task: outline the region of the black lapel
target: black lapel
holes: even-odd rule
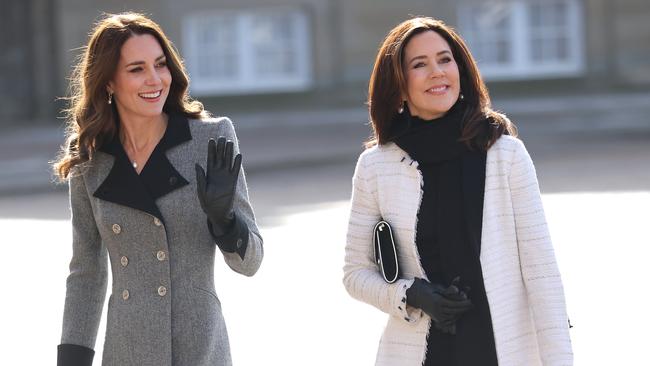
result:
[[[152,153],[151,157],[141,172],[140,177],[151,196],[155,200],[175,190],[184,187],[190,183],[176,170],[167,157],[166,151],[182,143],[192,139],[187,118],[181,115],[176,114],[170,116],[167,129],[163,137]]]
[[[462,159],[462,181],[464,213],[466,219],[467,237],[478,258],[480,257],[484,197],[486,170],[486,152],[466,152]]]
[[[162,216],[157,206],[134,169],[131,165],[123,150],[118,152],[115,156],[113,167],[106,178],[94,193],[95,197],[111,202],[133,208],[150,214],[162,220]]]
[[[93,195],[98,198],[145,212],[163,220],[163,218],[155,201],[159,198],[190,183],[174,168],[164,152],[169,149],[191,139],[188,121],[183,115],[170,115],[168,125],[163,137],[155,148],[139,176],[132,167],[120,141],[118,132],[111,141],[103,145],[99,150],[114,156],[114,163],[112,169]]]

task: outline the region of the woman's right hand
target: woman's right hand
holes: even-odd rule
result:
[[[206,166],[207,174],[199,164],[195,164],[197,183],[197,193],[200,204],[211,223],[213,228],[213,233],[217,236],[223,235],[231,225],[234,217],[233,204],[242,159],[241,154],[237,154],[233,160],[234,150],[234,143],[231,141],[227,141],[225,137],[219,137],[217,141],[210,139],[208,143],[207,164]]]
[[[420,278],[415,278],[414,282],[406,292],[407,298],[407,304],[420,309],[429,315],[435,323],[436,328],[445,333],[455,334],[455,324],[458,318],[463,314],[473,308],[473,305],[467,296],[465,292],[459,289],[456,283],[452,283],[448,288],[438,284],[433,284]]]

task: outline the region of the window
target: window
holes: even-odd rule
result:
[[[311,85],[311,54],[308,21],[305,13],[296,9],[279,8],[275,9],[211,12],[191,15],[184,19],[183,28],[185,53],[188,70],[191,78],[191,87],[193,95],[215,95],[304,90]]]
[[[482,75],[489,80],[541,77],[552,77],[578,75],[583,71],[583,44],[581,11],[579,0],[492,0],[485,2],[466,2],[461,5],[459,11],[460,29],[479,65]]]

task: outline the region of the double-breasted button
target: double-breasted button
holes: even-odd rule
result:
[[[166,295],[167,291],[167,290],[165,286],[159,286],[158,289],[158,293],[160,297],[161,295],[161,297]]]
[[[116,234],[120,234],[122,229],[121,230],[121,226],[118,224],[113,224],[112,227],[113,232]]]
[[[161,226],[162,224],[161,220],[159,218],[155,217],[153,221],[155,226]]]
[[[166,255],[165,251],[159,250],[156,254],[157,259],[160,261],[164,261],[166,259]]]
[[[122,256],[120,259],[120,262],[123,267],[126,267],[127,266],[129,261],[127,257],[126,256]]]
[[[238,249],[241,248],[241,247],[243,243],[242,239],[238,239],[236,243],[236,246]]]
[[[172,186],[176,185],[177,181],[178,183],[178,178],[175,176],[171,176],[169,179],[169,185]]]
[[[122,291],[122,296],[123,300],[128,300],[130,296],[129,291],[125,289],[125,290]]]

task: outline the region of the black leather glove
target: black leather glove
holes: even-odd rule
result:
[[[439,284],[430,283],[420,278],[415,278],[413,285],[406,291],[407,299],[407,304],[420,309],[430,316],[434,322],[435,327],[443,333],[455,334],[455,324],[458,318],[473,307],[465,292],[460,290],[458,286],[459,278],[455,279],[450,286],[446,287]]]
[[[468,298],[467,294],[471,291],[469,286],[464,286],[462,291],[460,288],[460,277],[456,277],[452,282],[442,293],[445,298],[458,301],[467,300]],[[455,318],[451,318],[446,321],[440,322],[434,322],[434,326],[439,330],[444,333],[455,335],[456,333],[456,322],[464,312],[459,314]]]
[[[232,141],[228,141],[223,137],[219,137],[217,142],[213,139],[209,139],[206,171],[207,175],[199,164],[195,165],[197,181],[197,193],[200,204],[209,221],[212,234],[217,237],[222,236],[232,230],[235,223],[235,216],[233,210],[233,205],[236,187],[242,159],[241,154],[237,154],[233,160],[234,145]],[[235,250],[225,250],[231,252]]]

